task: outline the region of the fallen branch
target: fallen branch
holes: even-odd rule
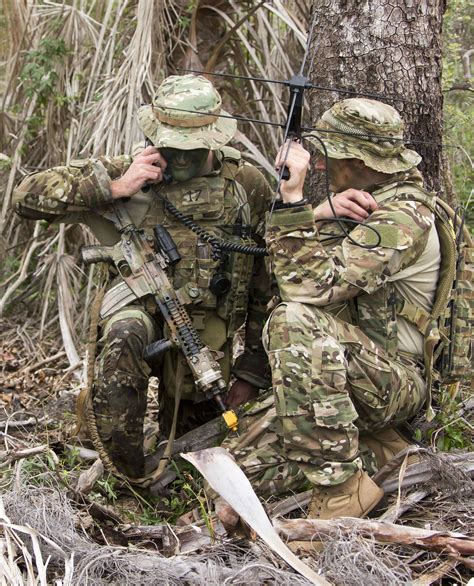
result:
[[[93,488],[98,480],[103,476],[104,472],[104,466],[101,460],[97,459],[92,466],[81,474],[76,485],[75,490],[83,494],[89,493]]]
[[[422,489],[415,491],[408,495],[400,502],[396,502],[387,509],[384,514],[379,517],[380,521],[393,523],[405,513],[425,498],[432,492],[432,488]]]
[[[96,460],[99,456],[97,451],[87,448],[80,446],[76,446],[72,444],[65,444],[64,447],[71,452],[76,456],[82,459],[89,460]]]
[[[224,423],[222,418],[218,417],[183,435],[175,440],[172,449],[171,456],[176,456],[183,452],[196,451],[210,447],[214,447],[219,445],[224,437],[226,432]],[[174,467],[168,466],[158,480],[149,487],[151,495],[159,495],[164,488],[176,479],[177,475]],[[166,444],[160,446],[156,452],[146,457],[146,474],[157,468],[164,455]]]
[[[29,417],[31,418],[25,420],[11,421],[1,421],[0,424],[0,428],[5,428],[14,429],[28,426],[33,425],[39,422],[39,420],[35,417]]]
[[[398,454],[391,460],[373,476],[373,480],[387,492],[392,492],[398,489],[398,475],[394,476],[400,467],[406,455],[417,453],[423,458],[423,453],[428,451],[411,447]],[[418,464],[413,464],[407,467],[404,476],[402,487],[406,488],[415,484],[431,480],[433,473],[433,468],[432,464],[428,458],[424,458]],[[474,476],[474,453],[470,452],[462,453],[447,453],[442,455],[444,462],[451,465],[458,467],[471,476]]]
[[[183,435],[175,440],[172,449],[172,456],[183,452],[198,451],[210,447],[214,447],[220,444],[226,432],[224,420],[220,416]],[[147,472],[156,468],[163,456],[166,446],[163,445],[153,454],[148,457],[146,462]]]
[[[299,509],[304,512],[311,500],[312,490],[308,490],[301,493],[296,494],[276,503],[270,504],[265,507],[268,513],[271,518],[283,516],[295,510]]]
[[[155,540],[161,542],[160,551],[166,550],[167,541],[170,539],[170,534],[177,542],[177,546],[172,553],[188,553],[199,550],[205,547],[210,546],[218,540],[223,539],[226,535],[226,531],[220,522],[216,518],[208,519],[212,524],[212,530],[210,531],[203,521],[191,525],[183,526],[158,525],[150,526],[134,526],[121,528],[117,528],[126,539],[139,540]]]
[[[414,586],[429,586],[440,579],[453,569],[459,564],[459,559],[451,559],[446,560],[439,565],[435,569],[424,574],[411,583]]]
[[[23,370],[22,372],[24,373],[28,373],[38,369],[39,368],[64,356],[66,356],[66,352],[65,351],[61,351],[40,361],[30,366],[26,366]]]
[[[54,454],[48,445],[37,446],[30,448],[18,450],[10,451],[0,451],[0,469],[8,466],[12,463],[21,459],[26,458],[40,454],[48,452]],[[53,456],[57,459],[56,455]]]
[[[426,550],[441,552],[449,554],[470,556],[474,554],[474,539],[460,533],[425,530],[409,526],[403,526],[390,523],[351,518],[341,518],[330,520],[302,519],[293,519],[289,520],[279,519],[274,519],[274,526],[283,537],[290,541],[308,541],[317,540],[321,537],[329,537],[336,538],[342,534],[351,534],[355,532],[364,537],[372,538],[379,542],[415,546]]]

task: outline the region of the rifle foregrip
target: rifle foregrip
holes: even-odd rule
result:
[[[173,344],[170,340],[166,339],[162,339],[152,343],[145,347],[143,357],[145,361],[151,364],[164,352],[171,348]]]

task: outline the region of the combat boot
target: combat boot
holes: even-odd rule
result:
[[[352,517],[361,518],[374,509],[384,496],[383,490],[376,484],[371,479],[366,472],[358,471],[341,484],[328,486],[317,485],[313,490],[308,512],[308,518],[312,518],[325,520],[340,517]]]
[[[360,435],[359,441],[367,446],[374,454],[377,464],[378,470],[386,464],[395,457],[398,453],[414,444],[412,444],[404,438],[402,434],[395,428],[388,428],[369,433],[364,433]],[[420,459],[417,454],[411,454],[408,458],[408,465],[419,463]]]

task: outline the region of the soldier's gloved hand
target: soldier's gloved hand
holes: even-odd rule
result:
[[[242,379],[237,379],[231,386],[226,398],[226,403],[227,407],[231,409],[235,408],[241,404],[246,402],[257,397],[259,393],[259,389],[250,383]]]
[[[332,201],[337,217],[346,217],[363,222],[378,207],[376,202],[370,193],[360,190],[351,188],[337,194],[332,197]],[[314,209],[314,216],[316,221],[330,219],[335,217],[327,200],[326,200]]]
[[[290,173],[290,179],[281,181],[280,190],[284,202],[287,203],[299,201],[303,198],[303,190],[305,177],[310,163],[310,153],[299,143],[287,140],[283,146],[278,151],[275,161],[275,166],[278,170],[285,164]]]
[[[112,181],[110,185],[112,197],[115,199],[132,196],[149,183],[158,183],[162,181],[163,177],[163,173],[167,166],[167,162],[157,149],[153,146],[149,146],[136,156],[128,169],[123,176],[116,180]]]

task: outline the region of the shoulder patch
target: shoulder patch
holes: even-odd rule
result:
[[[378,246],[384,248],[388,248],[400,250],[406,249],[412,245],[413,239],[410,234],[400,231],[399,225],[381,224],[374,223],[369,225],[377,231],[377,232],[369,228],[362,226],[357,227],[351,234],[352,238],[362,245],[374,246],[379,242]]]
[[[230,159],[235,161],[238,162],[242,159],[242,156],[240,151],[232,147],[226,145],[226,146],[221,147],[220,150],[222,152],[225,159]]]

